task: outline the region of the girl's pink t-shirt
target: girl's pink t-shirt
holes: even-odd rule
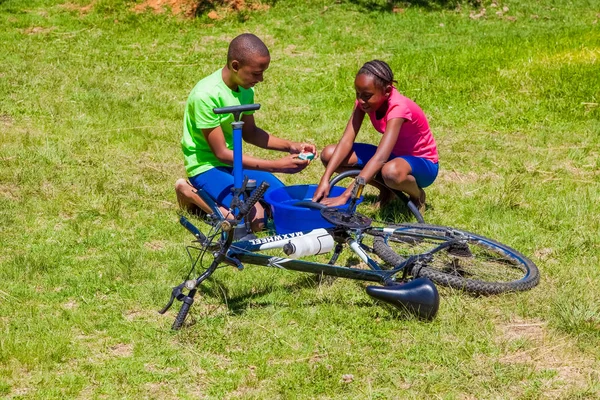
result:
[[[397,141],[393,149],[392,153],[397,156],[407,155],[421,157],[436,163],[438,162],[438,155],[436,143],[431,132],[425,115],[421,108],[413,101],[399,93],[394,86],[388,102],[388,109],[384,117],[380,119],[376,119],[376,112],[372,112],[368,113],[370,119],[374,128],[379,132],[384,134],[388,121],[393,118],[401,118],[405,119],[401,126]]]

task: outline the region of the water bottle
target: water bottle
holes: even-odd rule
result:
[[[323,229],[319,229],[318,232],[290,239],[283,247],[283,251],[289,258],[296,259],[304,256],[322,254],[329,252],[333,249],[335,243],[333,237],[328,232]]]

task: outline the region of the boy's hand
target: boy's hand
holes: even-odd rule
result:
[[[310,153],[314,154],[315,158],[317,158],[318,154],[316,146],[312,144],[301,142],[291,142],[290,148],[289,150],[290,154]]]
[[[301,171],[311,162],[308,160],[302,160],[298,158],[298,154],[290,154],[275,161],[275,167],[273,172],[289,173],[290,174],[296,173]]]

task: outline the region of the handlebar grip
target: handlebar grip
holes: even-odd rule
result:
[[[206,236],[186,218],[182,215],[179,220],[180,224],[184,227],[191,233],[201,242],[205,242],[206,240]]]
[[[256,104],[248,104],[244,105],[232,106],[218,108],[214,108],[213,111],[215,114],[219,114],[238,113],[249,111],[254,111],[260,109],[260,104],[254,103]]]
[[[248,199],[240,208],[240,212],[237,219],[242,219],[253,207],[262,197],[266,191],[269,187],[268,182],[263,181],[255,191],[251,195]]]

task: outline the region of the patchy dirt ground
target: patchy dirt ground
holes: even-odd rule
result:
[[[205,14],[212,19],[220,19],[227,13],[232,12],[262,10],[269,8],[269,6],[252,0],[145,0],[132,7],[132,11],[139,13],[149,11],[159,14],[160,13],[170,12],[171,14],[190,18],[200,14]],[[67,2],[62,5],[63,8],[73,11],[78,11],[82,14],[86,14],[90,12],[96,4],[97,0],[91,0],[89,4],[82,6]]]
[[[141,3],[137,5],[132,9],[137,12],[143,12],[150,9],[156,13],[160,13],[169,11],[175,15],[182,15],[186,17],[191,17],[206,12],[208,17],[212,19],[220,19],[224,13],[234,11],[255,10],[268,8],[268,6],[245,0],[145,0]]]
[[[199,0],[146,0],[132,8],[134,12],[143,12],[149,9],[154,11],[156,13],[162,13],[168,11],[175,15],[182,15],[190,17],[195,14],[199,4]]]

